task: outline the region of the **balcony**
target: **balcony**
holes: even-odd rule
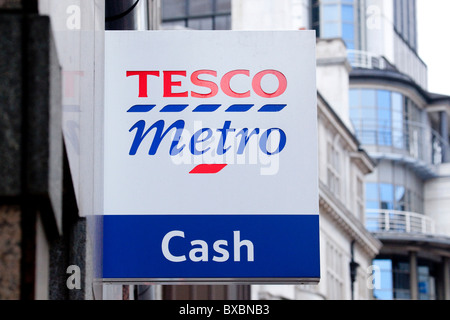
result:
[[[426,91],[428,84],[427,66],[407,44],[396,34],[395,37],[395,61],[388,61],[384,56],[371,52],[356,50],[347,50],[347,57],[350,63],[353,68],[371,69],[388,70],[392,70],[406,75]]]
[[[350,63],[353,68],[372,69],[378,69],[382,70],[389,69],[393,69],[384,57],[369,52],[357,50],[352,50],[348,49],[347,52],[347,57]]]
[[[366,212],[366,227],[370,232],[377,233],[403,233],[425,235],[435,235],[435,222],[430,218],[421,214],[409,212],[390,210],[367,210]]]
[[[444,152],[450,152],[448,143],[435,130],[420,123],[409,121],[401,121],[397,124],[387,126],[367,120],[363,120],[353,124],[356,135],[366,151],[374,158],[378,159],[383,158],[406,163],[422,177],[427,178],[436,176],[435,170],[435,166],[444,162]]]

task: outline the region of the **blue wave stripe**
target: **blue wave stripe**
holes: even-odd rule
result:
[[[181,112],[186,109],[189,105],[185,104],[186,105],[166,105],[162,110],[161,108],[160,112]]]
[[[213,112],[217,110],[217,109],[222,106],[219,104],[213,104],[209,105],[207,104],[203,104],[205,105],[200,105],[196,107],[193,111],[194,112]]]
[[[250,110],[254,105],[252,104],[234,104],[236,105],[232,105],[224,112],[246,112]]]
[[[148,112],[152,110],[156,105],[135,105],[131,107],[127,112],[132,113]]]
[[[267,104],[269,105],[265,105],[258,110],[258,112],[279,112],[284,109],[287,105],[285,104]]]

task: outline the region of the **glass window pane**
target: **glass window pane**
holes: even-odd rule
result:
[[[361,111],[361,116],[363,121],[365,125],[371,126],[371,129],[375,129],[374,124],[375,126],[376,116],[376,109],[374,108],[362,108]]]
[[[353,122],[359,122],[360,118],[360,109],[356,108],[351,108],[350,111],[350,118],[352,121]]]
[[[324,38],[336,38],[341,36],[340,33],[340,27],[338,23],[325,23],[323,26],[321,36]]]
[[[380,204],[381,209],[384,210],[392,210],[394,209],[394,205],[393,202],[381,201]]]
[[[313,25],[319,21],[319,7],[317,6],[318,7],[313,7],[312,12],[312,19]]]
[[[162,19],[181,17],[185,17],[186,15],[186,1],[184,0],[166,0],[162,1]]]
[[[380,189],[380,199],[381,209],[393,210],[394,206],[394,198],[393,185],[389,184],[381,184],[379,185]]]
[[[395,191],[395,199],[397,202],[401,202],[405,201],[405,187],[401,186],[396,186]]]
[[[405,204],[405,188],[402,186],[396,186],[395,191],[395,210],[403,211],[406,209]]]
[[[342,5],[342,20],[345,22],[349,22],[353,23],[354,21],[354,9],[352,5]]]
[[[393,190],[393,185],[389,184],[380,184],[380,200],[383,201],[393,202],[394,193]]]
[[[405,262],[397,262],[394,266],[393,270],[394,286],[394,299],[410,299],[410,286],[409,263]]]
[[[372,201],[367,201],[366,204],[366,209],[380,209],[379,202],[377,201],[378,202]]]
[[[358,137],[358,138],[363,145],[376,145],[376,131],[374,130],[363,130],[359,132]]]
[[[379,126],[389,127],[390,129],[391,123],[391,113],[390,109],[385,109],[379,108],[378,111],[378,120]]]
[[[343,29],[342,33],[342,37],[346,42],[349,41],[354,41],[354,26],[353,24],[343,23],[342,27]]]
[[[322,17],[323,21],[339,21],[339,10],[338,5],[323,5],[322,8]]]
[[[213,28],[212,18],[204,18],[200,19],[189,19],[188,22],[188,28],[199,30],[212,30]]]
[[[375,90],[368,89],[365,89],[361,90],[361,106],[366,107],[375,107],[376,105],[376,101],[375,96],[376,98],[375,91]]]
[[[346,44],[347,49],[353,50],[355,49],[355,45],[353,41],[346,40],[345,42]]]
[[[392,144],[392,134],[390,130],[379,130],[378,133],[378,142],[377,144],[381,146],[391,146]]]
[[[221,13],[231,13],[231,0],[216,0],[216,12]]]
[[[403,114],[399,112],[393,112],[392,117],[392,121],[393,127],[401,129],[402,127],[403,129]]]
[[[398,112],[402,113],[403,111],[402,105],[403,107],[402,100],[402,95],[398,93],[392,93],[392,108],[394,112]]]
[[[378,107],[390,109],[391,107],[391,93],[388,91],[382,90],[378,90],[377,93],[378,103]]]
[[[378,201],[378,184],[372,183],[367,183],[366,186],[366,200],[374,200]]]
[[[373,265],[377,267],[373,270],[380,273],[374,275],[374,294],[373,292],[375,298],[381,300],[393,300],[393,281],[392,276],[393,274],[392,261],[388,259],[378,259],[373,261]]]
[[[185,20],[176,20],[178,21],[163,22],[162,25],[162,29],[167,30],[175,30],[184,29],[186,28],[185,23],[186,23]]]
[[[188,1],[189,7],[189,15],[191,16],[207,14],[212,14],[213,10],[212,0],[190,0]]]
[[[360,91],[356,89],[352,89],[350,90],[349,91],[349,104],[350,108],[359,108],[360,105],[359,101]]]
[[[215,18],[215,22],[214,29],[217,30],[230,30],[231,28],[231,16],[227,15],[228,16],[216,16]]]
[[[402,149],[404,148],[404,139],[403,130],[401,129],[394,128],[393,133],[393,145],[395,148]]]

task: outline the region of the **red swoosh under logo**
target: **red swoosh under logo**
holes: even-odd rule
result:
[[[228,164],[203,164],[196,166],[193,170],[188,173],[190,174],[215,174],[219,172],[224,169],[227,165]]]

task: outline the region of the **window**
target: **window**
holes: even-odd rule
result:
[[[380,196],[380,203],[381,209],[386,210],[393,210],[394,206],[394,200],[393,185],[389,184],[379,184]]]
[[[334,300],[340,300],[344,298],[343,293],[344,284],[343,277],[343,255],[341,251],[337,248],[329,241],[327,241],[326,248],[326,257],[327,261],[326,265],[327,269],[327,291],[329,294],[329,299]]]
[[[357,217],[361,220],[359,221],[364,221],[365,219],[365,214],[364,193],[364,183],[362,178],[360,177],[356,177],[356,211]]]
[[[375,271],[374,278],[374,289],[373,294],[375,299],[382,300],[393,300],[393,292],[392,269],[392,261],[389,259],[378,259],[373,261],[373,265],[375,266],[374,273]]]
[[[162,0],[162,24],[164,29],[187,28],[201,30],[227,30],[231,29],[231,0]]]
[[[421,259],[418,262],[418,286],[419,300],[436,300],[436,265],[430,261]]]
[[[383,183],[368,183],[365,185],[366,193],[366,208],[369,209],[390,210],[403,211],[416,212],[420,213],[423,212],[423,197],[403,185],[398,185]]]
[[[416,0],[394,0],[394,29],[397,33],[408,45],[415,53],[417,50],[417,32],[416,9]]]
[[[393,128],[392,133],[393,145],[395,148],[402,149],[404,148],[404,143],[403,126],[404,122],[403,117],[403,99],[401,94],[393,92],[392,95],[392,126]]]
[[[349,96],[350,118],[356,134],[358,138],[363,145],[374,145],[391,147],[401,150],[406,150],[412,156],[417,158],[423,156],[424,148],[421,143],[420,137],[424,129],[422,125],[422,110],[410,99],[397,92],[385,90],[371,89],[350,89]]]
[[[384,300],[407,300],[411,299],[410,264],[406,256],[385,256],[377,259],[373,260],[374,270],[374,287],[373,294],[375,299]],[[436,285],[435,264],[427,260],[418,260],[417,275],[419,300],[432,300],[436,299]]]
[[[316,31],[318,37],[325,38],[342,38],[346,44],[348,49],[355,49],[357,46],[357,36],[359,29],[356,25],[357,20],[356,17],[355,0],[314,0],[312,6],[312,23],[313,27]]]
[[[403,299],[411,299],[410,286],[410,266],[409,262],[401,262],[399,261],[394,264],[393,274],[394,286],[394,298],[402,300]]]
[[[411,299],[410,281],[410,266],[409,262],[405,261],[405,258],[399,257],[395,257],[392,259],[379,259],[373,260],[373,265],[375,266],[375,270],[374,281],[375,279],[373,295],[375,299],[382,300],[396,300]]]
[[[333,143],[329,141],[327,145],[327,178],[328,186],[330,190],[338,199],[341,195],[341,154],[337,147]]]

